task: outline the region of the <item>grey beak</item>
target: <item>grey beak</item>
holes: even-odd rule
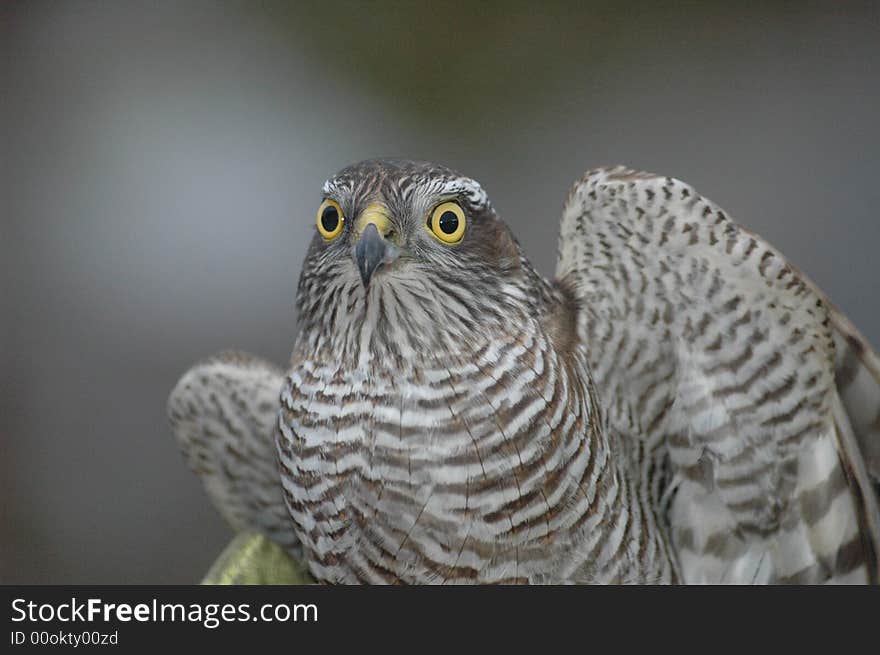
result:
[[[365,288],[368,287],[373,274],[380,264],[388,260],[396,249],[387,242],[379,233],[375,224],[371,223],[366,226],[355,247],[355,258]]]

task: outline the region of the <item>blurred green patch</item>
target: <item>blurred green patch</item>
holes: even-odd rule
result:
[[[304,565],[290,556],[280,547],[262,535],[255,533],[240,533],[232,540],[223,551],[200,583],[206,585],[301,585],[314,583]]]
[[[572,85],[589,88],[594,72],[611,58],[628,57],[637,65],[640,53],[666,47],[713,48],[713,35],[743,24],[753,24],[774,11],[799,7],[790,3],[761,3],[760,7],[715,1],[667,3],[645,2],[582,2],[506,0],[468,1],[437,0],[432,2],[336,0],[325,2],[269,3],[260,5],[260,10],[294,42],[324,57],[329,64],[394,101],[419,118],[467,127],[468,122],[496,113],[501,117],[505,103],[512,103],[524,112],[540,107],[549,91],[563,91]]]

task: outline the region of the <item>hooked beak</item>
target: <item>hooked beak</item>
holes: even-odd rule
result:
[[[355,257],[364,287],[367,288],[376,269],[388,259],[392,246],[380,235],[375,224],[371,223],[366,226],[355,247]]]
[[[390,236],[392,229],[392,224],[386,208],[378,203],[373,203],[367,207],[357,223],[356,229],[359,237],[354,249],[354,256],[364,287],[368,288],[371,279],[377,269],[383,264],[393,262],[400,253],[399,248],[392,244],[386,237]]]

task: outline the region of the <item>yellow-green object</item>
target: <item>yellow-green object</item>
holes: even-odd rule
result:
[[[226,547],[211,567],[200,584],[207,585],[299,585],[314,584],[313,580],[303,564],[293,558],[279,546],[259,533],[239,533]]]

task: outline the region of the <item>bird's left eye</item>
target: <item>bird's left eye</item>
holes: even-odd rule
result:
[[[318,230],[324,239],[329,241],[335,239],[342,231],[344,220],[343,214],[341,208],[338,203],[330,199],[326,199],[320,206],[317,213],[317,224]]]
[[[466,220],[464,212],[456,202],[445,202],[433,209],[428,218],[426,227],[433,236],[442,242],[451,245],[459,243],[463,237],[466,225]]]

